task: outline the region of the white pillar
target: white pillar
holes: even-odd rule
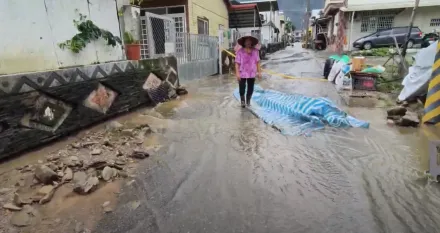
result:
[[[355,11],[352,12],[351,21],[350,28],[350,32],[348,47],[348,51],[351,51],[352,49],[352,41],[353,27],[354,21]]]
[[[222,44],[223,40],[223,30],[221,29],[219,29],[218,40],[219,57],[219,73],[220,75],[224,74],[222,72],[222,48],[223,42]]]

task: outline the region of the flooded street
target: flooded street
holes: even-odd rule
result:
[[[430,182],[422,174],[428,168],[427,141],[416,129],[403,131],[386,125],[384,109],[348,109],[349,113],[372,124],[369,130],[328,128],[313,133],[311,137],[285,136],[261,121],[248,111],[240,109],[232,94],[236,84],[233,78],[210,77],[205,79],[188,83],[190,95],[177,103],[165,103],[157,109],[174,123],[165,132],[166,146],[157,162],[136,179],[136,186],[124,188],[124,194],[117,210],[113,213],[104,217],[95,230],[101,232],[273,232],[281,233],[302,232],[438,232],[440,215],[440,189],[437,183]],[[280,60],[270,60],[265,64],[265,68],[298,76],[300,72],[319,73],[321,69],[319,62],[299,48],[289,48],[274,55]],[[259,83],[264,87],[291,93],[299,93],[311,96],[325,96],[340,104],[340,100],[333,86],[326,82],[289,80],[273,76]],[[280,64],[281,59],[299,53],[303,60]],[[141,206],[133,211],[127,209],[127,203],[134,200],[141,200]]]
[[[360,232],[364,233],[393,232],[440,232],[440,185],[430,181],[422,174],[428,169],[427,139],[416,129],[400,129],[386,125],[386,111],[382,109],[352,108],[344,107],[341,99],[331,83],[285,79],[274,75],[266,77],[259,83],[262,87],[289,93],[297,93],[315,97],[328,97],[355,117],[370,122],[370,129],[352,128],[348,129],[330,128],[313,132],[310,137],[298,136],[285,136],[253,115],[250,111],[241,108],[232,94],[237,85],[234,77],[210,77],[186,83],[190,94],[179,100],[168,102],[156,107],[156,111],[163,115],[165,120],[147,116],[149,124],[156,125],[162,135],[158,140],[163,146],[155,156],[140,163],[135,181],[129,185],[123,184],[118,203],[113,212],[103,215],[91,232],[104,233],[115,232],[140,233],[231,233],[235,232],[256,233],[281,233],[304,232],[311,233]],[[321,78],[322,63],[310,53],[296,46],[273,54],[264,64],[264,68],[298,77]],[[131,121],[146,121],[145,116],[138,120],[135,115]],[[133,202],[138,203],[133,209]]]

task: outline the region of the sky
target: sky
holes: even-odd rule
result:
[[[302,23],[301,23],[305,13],[306,9],[306,0],[277,0],[280,10],[283,11],[286,16],[289,17],[297,29],[301,29]],[[324,0],[310,0],[310,5],[312,10],[315,9],[322,9],[324,6]],[[238,0],[241,2],[253,1],[255,0]]]

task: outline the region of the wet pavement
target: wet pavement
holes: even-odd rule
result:
[[[375,232],[438,232],[440,227],[440,189],[437,183],[431,182],[422,174],[428,167],[426,138],[415,129],[399,129],[386,126],[384,109],[346,108],[353,116],[371,122],[371,129],[344,129],[328,128],[313,133],[311,137],[285,136],[264,123],[245,109],[241,109],[232,94],[237,85],[233,77],[210,77],[187,83],[190,94],[181,100],[163,104],[156,109],[168,119],[162,139],[164,146],[158,156],[140,165],[138,176],[133,184],[122,188],[120,201],[114,212],[105,215],[93,232],[167,233],[224,232],[281,233],[304,232],[310,233],[339,232]],[[265,68],[295,76],[314,77],[321,73],[321,62],[312,54],[296,46],[272,55],[270,60],[265,62]],[[290,80],[272,76],[259,83],[264,87],[285,92],[327,97],[342,105],[341,99],[332,85],[326,82]],[[133,202],[141,204],[133,208]]]

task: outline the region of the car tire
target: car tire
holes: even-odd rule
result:
[[[412,48],[414,45],[414,41],[413,40],[409,40],[407,44],[407,48]]]
[[[371,42],[365,42],[362,47],[363,47],[364,50],[369,50],[373,48],[371,47],[373,47]]]

